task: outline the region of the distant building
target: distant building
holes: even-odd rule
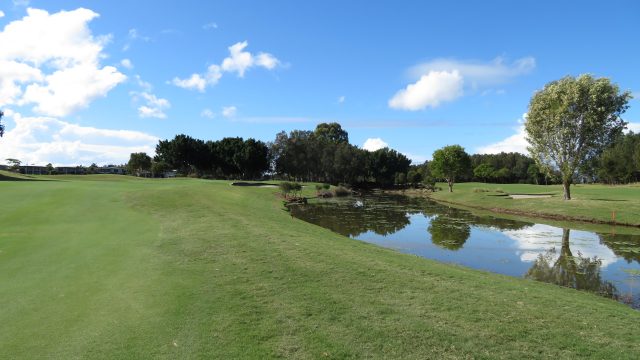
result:
[[[20,173],[28,175],[45,175],[49,174],[49,171],[46,166],[30,165],[21,165],[20,168]]]
[[[126,174],[126,170],[125,167],[121,166],[104,166],[97,168],[97,173],[100,174],[113,174],[122,175]]]
[[[82,175],[86,174],[86,170],[84,167],[78,166],[74,167],[68,166],[64,166],[62,167],[56,167],[55,169],[59,175]]]

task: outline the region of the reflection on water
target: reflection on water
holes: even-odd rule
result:
[[[640,307],[640,236],[572,230],[541,224],[479,215],[423,199],[384,194],[372,194],[356,198],[322,200],[308,205],[291,207],[292,215],[350,237],[430,258],[503,274],[533,279],[592,292],[623,301],[635,307]]]

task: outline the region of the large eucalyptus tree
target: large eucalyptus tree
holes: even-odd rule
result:
[[[565,200],[571,200],[570,185],[580,166],[599,154],[620,135],[626,124],[620,117],[628,108],[627,104],[632,95],[627,91],[621,93],[617,85],[606,78],[595,78],[587,74],[576,78],[569,76],[549,83],[531,98],[525,124],[526,135],[530,145],[528,149],[535,160],[543,169],[561,172]]]

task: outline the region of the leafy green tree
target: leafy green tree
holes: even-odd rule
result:
[[[530,153],[539,165],[545,169],[556,170],[561,173],[565,200],[571,200],[570,185],[580,166],[603,151],[622,131],[627,124],[619,117],[628,107],[627,103],[631,97],[629,92],[620,92],[619,87],[606,78],[594,78],[589,75],[582,75],[576,78],[570,76],[549,83],[534,95],[530,102],[525,127]]]
[[[236,159],[238,162],[238,166],[242,173],[244,179],[252,179],[259,178],[269,167],[269,160],[268,147],[261,141],[257,141],[251,138],[244,141],[242,151]]]
[[[348,143],[349,141],[347,131],[343,130],[340,124],[334,122],[332,123],[324,123],[318,124],[314,132],[314,136],[317,138],[327,142],[338,143]]]
[[[407,176],[407,182],[412,185],[411,186],[415,187],[417,184],[421,183],[423,179],[422,174],[422,173],[419,168],[415,167],[413,167],[408,171]]]
[[[156,147],[156,155],[155,160],[167,163],[173,168],[178,170],[181,174],[191,174],[192,172],[205,169],[210,166],[210,153],[205,142],[180,133],[173,139],[160,141]]]
[[[46,164],[47,174],[52,175],[54,171],[54,167],[53,166],[51,163]]]
[[[153,161],[151,165],[151,169],[152,177],[163,177],[163,174],[171,168],[166,163]]]
[[[9,170],[14,172],[18,172],[20,169],[21,161],[17,159],[11,158],[7,158],[6,160],[9,164]]]
[[[481,179],[482,179],[483,182],[487,182],[492,176],[495,170],[491,165],[486,163],[483,163],[475,167],[473,172],[475,177]]]
[[[150,156],[143,152],[139,153],[131,153],[129,162],[128,162],[127,166],[129,173],[134,174],[135,172],[136,176],[140,176],[146,171],[151,171],[152,160]]]
[[[430,167],[433,175],[438,178],[442,178],[447,181],[449,188],[449,192],[453,192],[453,186],[457,177],[460,177],[466,174],[470,168],[470,157],[460,145],[450,145],[438,150],[433,153],[433,159],[430,163]]]

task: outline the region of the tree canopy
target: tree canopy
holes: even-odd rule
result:
[[[450,145],[437,150],[433,154],[433,159],[430,165],[434,177],[445,179],[448,184],[450,192],[453,192],[453,186],[457,177],[464,175],[470,170],[471,163],[469,155],[465,152],[464,148],[459,145]]]
[[[628,107],[627,103],[631,96],[629,92],[620,92],[618,86],[612,83],[606,78],[595,78],[589,75],[582,75],[577,78],[569,76],[549,83],[532,97],[530,102],[525,125],[527,139],[530,143],[529,150],[532,156],[543,169],[560,172],[564,189],[564,199],[570,200],[570,185],[579,168],[593,158],[597,156],[620,135],[626,124],[620,116]]]

